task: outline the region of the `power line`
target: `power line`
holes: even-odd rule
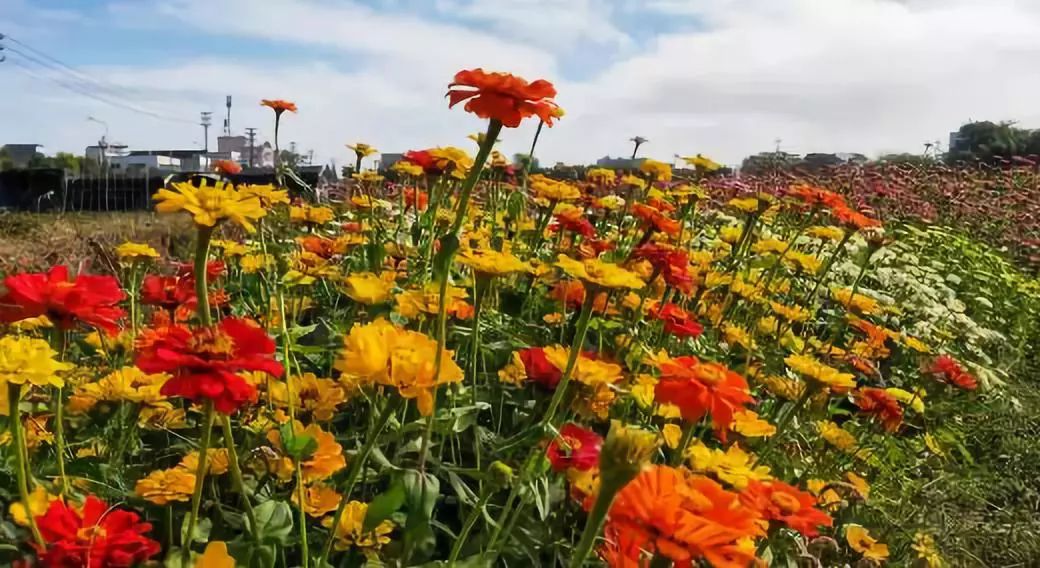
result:
[[[18,56],[25,61],[20,61],[14,57],[7,59],[27,71],[32,76],[39,80],[49,80],[65,89],[101,102],[139,114],[166,121],[194,125],[193,121],[162,114],[151,110],[139,107],[124,100],[121,101],[99,91],[107,90],[104,85],[91,79],[84,80],[81,73],[67,70],[72,68],[64,64],[50,63],[42,58],[10,46],[4,46],[4,51]],[[25,45],[11,37],[0,34],[0,39],[5,39]],[[26,61],[35,64],[37,68],[26,65]],[[45,76],[37,73],[41,69],[46,72]]]
[[[89,76],[68,64],[36,48],[9,35],[4,34],[0,34],[0,40],[5,40],[15,43],[32,52],[38,57],[50,62],[50,65],[60,67],[62,71],[75,76],[81,81],[88,82],[117,96],[122,88],[107,82]],[[7,47],[12,51],[18,52],[17,48]],[[41,63],[47,65],[47,63]]]

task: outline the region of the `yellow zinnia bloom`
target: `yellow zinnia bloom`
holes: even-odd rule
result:
[[[363,158],[373,154],[378,153],[377,149],[368,144],[362,143],[358,143],[351,145],[347,145],[345,146],[355,152],[358,156]]]
[[[198,226],[213,227],[225,219],[241,226],[249,232],[255,232],[255,227],[251,222],[263,217],[266,213],[257,197],[238,190],[230,183],[222,180],[210,186],[208,180],[203,179],[198,188],[187,182],[172,184],[172,189],[161,189],[152,197],[156,202],[156,211],[160,213],[169,213],[184,211],[192,215],[194,221]]]
[[[423,175],[424,171],[421,166],[412,162],[405,160],[399,160],[390,166],[390,170],[396,173],[416,177]]]
[[[289,383],[277,381],[271,382],[270,400],[278,407],[289,407],[290,393],[289,384],[293,386],[293,404],[297,409],[311,413],[315,421],[327,421],[332,419],[339,405],[347,402],[347,394],[339,383],[331,379],[318,378],[312,373],[305,373],[301,376],[297,376]]]
[[[811,237],[823,240],[840,241],[845,235],[845,231],[839,227],[831,226],[814,226],[807,229],[806,234]]]
[[[765,481],[771,479],[770,467],[753,465],[753,455],[742,450],[738,444],[734,444],[724,451],[720,449],[711,449],[699,441],[686,450],[691,468],[695,471],[712,473],[720,480],[739,490],[745,489],[751,480]]]
[[[328,478],[346,466],[346,461],[340,444],[336,442],[334,435],[324,430],[317,424],[311,424],[304,428],[301,422],[296,421],[294,431],[296,436],[306,436],[312,438],[317,444],[316,448],[310,456],[303,459],[300,465],[305,483],[323,480]],[[282,480],[290,480],[295,472],[294,462],[290,456],[282,456],[271,459],[272,471]],[[279,451],[283,450],[280,430],[272,429],[267,432],[267,440]]]
[[[364,549],[377,550],[390,542],[389,534],[393,532],[394,526],[390,520],[383,521],[373,529],[366,532],[364,528],[364,521],[367,514],[368,505],[358,501],[350,501],[345,507],[334,530],[335,539],[334,544],[337,551],[344,551],[356,547]],[[333,521],[332,517],[328,517],[321,523],[329,529]]]
[[[933,536],[929,534],[921,532],[916,532],[913,543],[911,547],[917,554],[917,558],[922,561],[926,568],[941,568],[946,565],[938,550]]]
[[[816,424],[821,436],[827,443],[844,452],[851,454],[855,452],[858,447],[858,442],[854,435],[832,421],[818,421]]]
[[[540,174],[536,174],[529,177],[529,187],[531,191],[535,196],[543,198],[551,202],[570,201],[580,199],[582,195],[580,190],[569,183],[552,179]]]
[[[750,410],[742,410],[737,412],[733,416],[734,420],[730,427],[731,430],[747,438],[758,437],[769,437],[776,433],[777,427],[765,420],[760,418],[758,414]]]
[[[244,195],[256,197],[260,202],[262,207],[268,209],[278,204],[288,204],[290,202],[287,190],[278,190],[272,184],[259,185],[249,184],[239,188]]]
[[[8,510],[13,521],[20,526],[29,527],[29,515],[31,514],[33,518],[39,517],[45,513],[52,502],[60,498],[60,495],[52,495],[41,485],[37,485],[29,495],[28,504],[28,512],[24,503],[19,500],[10,503]]]
[[[919,388],[916,392],[912,393],[903,389],[897,388],[886,388],[885,391],[890,395],[905,405],[909,405],[910,408],[919,414],[925,412],[924,398],[927,394],[923,388]]]
[[[672,168],[669,164],[655,160],[649,159],[645,159],[640,166],[640,171],[648,175],[653,181],[668,182],[672,180]]]
[[[438,170],[447,172],[452,177],[458,179],[464,179],[470,169],[473,165],[473,158],[465,151],[458,147],[439,147],[428,150],[430,156],[434,158]]]
[[[519,272],[530,272],[530,266],[508,252],[502,252],[491,249],[465,249],[459,254],[458,259],[460,263],[471,268],[474,272],[490,276],[499,276]]]
[[[616,171],[606,168],[593,167],[587,170],[585,176],[586,181],[604,184],[613,184],[616,180]]]
[[[188,502],[193,493],[196,477],[194,473],[181,468],[174,468],[167,470],[155,470],[145,477],[137,481],[134,492],[138,496],[151,503],[163,506],[173,502]]]
[[[841,304],[848,310],[865,315],[870,315],[878,312],[880,305],[876,300],[860,293],[857,293],[853,296],[852,290],[848,288],[836,288],[832,290],[832,297]]]
[[[329,486],[319,483],[307,487],[305,494],[304,512],[313,517],[322,517],[327,514],[333,512],[338,506],[341,496],[336,490]],[[299,491],[295,489],[292,493],[292,501],[298,508],[299,504]]]
[[[722,165],[698,153],[694,156],[681,157],[681,159],[689,165],[699,169],[703,169],[710,172],[715,171],[722,168]]]
[[[570,377],[584,385],[595,386],[601,384],[611,384],[618,381],[622,374],[622,369],[619,365],[590,358],[580,354],[576,360]],[[562,372],[565,371],[570,354],[570,350],[562,346],[557,345],[544,348],[545,356],[550,363]]]
[[[843,373],[827,365],[808,355],[791,355],[783,359],[789,368],[804,378],[818,382],[822,385],[838,392],[843,392],[856,387],[855,375],[848,373]]]
[[[369,272],[352,274],[344,279],[343,284],[344,293],[355,301],[367,305],[373,305],[385,303],[390,299],[395,276],[392,272],[379,275]]]
[[[2,336],[0,340],[0,385],[7,384],[64,387],[64,380],[57,374],[61,371],[71,370],[74,366],[55,360],[57,354],[45,340],[20,336]]]
[[[787,306],[778,302],[770,301],[769,303],[774,313],[791,322],[803,322],[808,320],[811,314],[806,308],[799,306]]]
[[[229,467],[229,457],[226,448],[209,448],[207,451],[207,476],[222,475],[228,471]],[[198,467],[199,452],[196,450],[185,455],[176,467],[195,473]]]
[[[887,545],[880,543],[874,538],[870,536],[869,531],[860,525],[851,524],[846,527],[846,540],[852,549],[862,554],[863,558],[879,562],[885,562],[889,555],[889,550]]]
[[[679,425],[672,423],[667,423],[662,427],[661,436],[668,448],[672,449],[676,449],[681,441],[682,433],[683,435],[682,429]]]
[[[138,243],[127,241],[117,246],[115,252],[121,261],[132,262],[159,258],[159,253],[153,248],[147,244],[143,243]]]
[[[646,284],[634,273],[611,263],[607,263],[597,258],[581,261],[573,259],[560,253],[556,265],[569,275],[579,279],[590,285],[606,288],[620,288],[641,289]]]
[[[235,568],[235,561],[233,557],[228,554],[226,542],[221,541],[210,541],[207,545],[202,555],[195,561],[194,568]]]
[[[334,217],[334,212],[330,207],[303,205],[299,206],[294,206],[290,207],[290,221],[297,223],[303,223],[316,225],[320,225],[331,221]]]
[[[431,283],[422,289],[407,290],[398,294],[394,298],[398,313],[407,318],[411,319],[423,314],[433,315],[438,313],[440,296],[438,284]],[[463,318],[468,317],[472,312],[472,307],[465,301],[469,293],[463,288],[448,285],[446,303],[448,315]]]

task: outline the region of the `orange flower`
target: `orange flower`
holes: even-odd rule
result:
[[[886,431],[893,432],[899,428],[903,418],[903,412],[897,399],[883,389],[875,388],[862,388],[855,393],[854,401],[861,411],[879,419]]]
[[[725,490],[717,483],[705,477],[690,475],[682,470],[666,466],[655,466],[642,473],[620,491],[611,507],[605,532],[609,535],[626,535],[615,540],[614,547],[608,546],[603,554],[613,567],[640,565],[638,554],[642,550],[669,558],[679,565],[688,566],[701,559],[718,568],[745,568],[755,559],[754,546],[749,539],[764,534],[755,511],[742,505],[737,495]]]
[[[546,125],[551,127],[553,118],[558,116],[556,103],[551,100],[557,94],[554,86],[549,81],[539,80],[529,83],[525,80],[508,73],[488,73],[479,68],[471,70],[463,70],[456,74],[447,94],[450,108],[463,101],[467,101],[464,109],[482,118],[498,120],[506,127],[516,128],[524,118],[537,115]]]
[[[283,112],[288,111],[295,113],[297,112],[297,106],[292,102],[280,99],[270,100],[264,99],[261,103],[262,106],[266,106],[273,109],[279,117]]]
[[[822,526],[831,527],[833,522],[829,515],[815,508],[818,500],[812,495],[780,481],[764,481],[752,480],[740,496],[741,503],[759,512],[765,520],[780,522],[809,538],[819,535],[818,527]]]
[[[723,438],[733,420],[734,413],[752,400],[746,380],[725,366],[717,363],[701,363],[696,357],[684,356],[667,361],[660,366],[661,379],[655,387],[656,402],[673,404],[679,407],[683,419],[689,422],[699,421],[706,414],[710,415],[718,436]]]
[[[632,214],[644,221],[644,230],[656,230],[673,237],[679,234],[681,227],[679,222],[670,218],[663,212],[657,208],[645,204],[637,203],[632,206]]]
[[[213,170],[225,176],[235,175],[241,173],[242,167],[236,162],[229,160],[218,160],[213,163]]]

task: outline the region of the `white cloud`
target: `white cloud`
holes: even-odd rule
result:
[[[286,137],[323,157],[346,157],[341,144],[362,139],[388,151],[453,143],[467,148],[463,135],[481,128],[481,122],[458,109],[447,111],[443,95],[454,70],[482,66],[555,81],[568,114],[556,127],[544,132],[539,154],[543,161],[589,162],[605,154],[620,155],[630,151],[629,137],[639,134],[650,139],[644,152],[667,160],[675,153],[702,152],[733,164],[749,153],[773,148],[776,137],[791,151],[918,151],[925,140],[940,139],[966,119],[1017,119],[1027,126],[1040,126],[1040,109],[1034,103],[1040,80],[1031,70],[1040,53],[1040,6],[1016,0],[696,0],[633,0],[562,2],[529,0],[530,18],[509,3],[452,0],[454,23],[408,11],[401,4],[381,11],[355,2],[316,0],[268,0],[261,7],[247,0],[171,0],[153,5],[166,17],[207,34],[231,34],[243,42],[274,41],[315,48],[313,58],[264,62],[221,59],[90,69],[91,73],[142,91],[149,107],[194,118],[199,110],[220,111],[224,93],[236,96],[234,125],[266,127],[271,117],[254,104],[261,98],[290,98],[300,103],[301,113],[286,120]],[[41,141],[56,149],[79,149],[96,136],[97,125],[82,122],[86,115],[105,110],[99,105],[18,80],[12,90],[16,104],[48,111],[19,114],[4,136]],[[114,135],[138,146],[187,146],[199,137],[196,126],[171,125],[107,110]],[[590,60],[580,78],[560,77],[566,52],[557,45],[592,45],[605,60]],[[504,133],[504,152],[527,151],[534,124]],[[663,18],[674,24],[639,51],[630,38]],[[536,42],[539,21],[544,23],[545,39]]]

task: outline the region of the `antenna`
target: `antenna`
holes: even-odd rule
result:
[[[231,94],[226,97],[226,107],[227,111],[226,118],[224,124],[224,131],[226,136],[231,136],[231,118],[232,98]]]
[[[200,124],[204,130],[204,152],[208,154],[208,130],[212,123],[212,112],[200,112]]]
[[[255,137],[257,129],[253,127],[250,127],[246,129],[249,139],[249,147],[248,164],[250,168],[254,167],[255,147]]]

